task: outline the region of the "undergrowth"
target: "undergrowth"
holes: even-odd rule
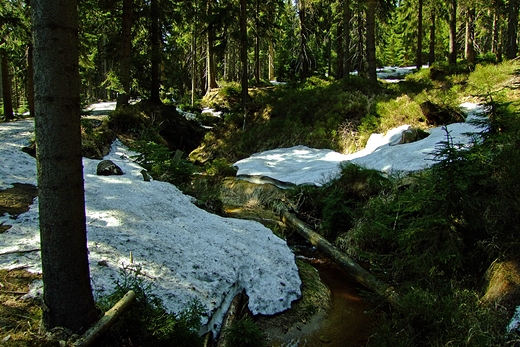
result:
[[[145,284],[139,267],[123,268],[121,272],[121,280],[117,282],[115,292],[101,299],[98,304],[105,311],[110,308],[130,290],[135,291],[136,299],[130,310],[124,313],[117,321],[104,338],[98,345],[103,347],[132,346],[152,347],[161,346],[176,346],[195,347],[204,345],[202,339],[198,333],[200,326],[203,309],[200,303],[193,302],[181,312],[174,314],[167,312],[159,298],[152,293],[150,285]]]

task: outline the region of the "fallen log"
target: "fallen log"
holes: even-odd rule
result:
[[[315,232],[307,225],[284,207],[281,212],[283,222],[288,223],[296,228],[296,231],[318,249],[329,257],[345,271],[357,281],[368,289],[385,298],[391,306],[400,311],[401,307],[399,295],[394,288],[379,280],[358,264],[344,253],[339,250],[322,236]]]
[[[40,251],[40,248],[35,248],[31,249],[21,250],[8,251],[1,253],[0,252],[0,256],[6,255],[19,253],[23,254],[24,253],[28,253],[33,252]]]
[[[243,317],[247,312],[248,298],[244,290],[242,292],[236,295],[232,301],[230,306],[223,320],[222,325],[218,339],[216,343],[216,347],[224,347],[228,345],[227,339],[228,331],[232,324],[236,321],[243,318]]]
[[[131,290],[130,290],[109,310],[105,313],[103,317],[93,326],[84,333],[73,345],[73,347],[87,347],[91,345],[116,322],[116,321],[133,303],[135,299],[135,293]]]

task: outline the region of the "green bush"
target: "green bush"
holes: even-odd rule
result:
[[[267,346],[264,339],[263,332],[259,329],[251,318],[248,317],[236,320],[225,330],[226,334],[226,347],[260,347]]]
[[[167,313],[160,299],[151,292],[151,285],[146,285],[143,280],[140,268],[137,266],[132,268],[128,267],[121,270],[121,280],[117,282],[115,292],[99,300],[99,306],[105,311],[111,307],[126,293],[132,289],[136,295],[136,300],[130,309],[122,315],[108,333],[106,338],[100,342],[100,346],[107,347],[125,346],[158,347],[178,346],[191,347],[203,346],[203,342],[198,333],[200,327],[203,310],[202,305],[197,302],[193,302],[184,310],[176,314]]]

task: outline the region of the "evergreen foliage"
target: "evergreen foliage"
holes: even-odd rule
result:
[[[100,299],[99,306],[105,311],[109,309],[131,289],[136,293],[136,299],[131,309],[124,313],[109,332],[107,337],[99,343],[102,347],[129,346],[127,345],[158,347],[177,346],[192,347],[203,346],[202,339],[198,334],[203,309],[201,303],[193,302],[183,311],[175,314],[167,312],[159,298],[152,294],[151,285],[145,285],[142,276],[140,266],[124,267],[121,271],[121,279],[117,282],[115,291],[111,294]]]

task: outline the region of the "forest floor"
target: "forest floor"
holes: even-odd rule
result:
[[[22,346],[40,346],[44,345],[45,337],[40,328],[41,309],[39,303],[33,299],[25,299],[24,295],[28,294],[30,285],[33,281],[41,279],[41,274],[31,273],[22,268],[8,270],[0,270],[0,346],[8,345],[12,342],[17,341],[15,345]],[[13,187],[0,191],[0,215],[8,213],[14,218],[20,214],[28,211],[37,193],[37,188],[29,184],[17,184]],[[3,224],[0,227],[0,234],[6,232],[11,226]]]

